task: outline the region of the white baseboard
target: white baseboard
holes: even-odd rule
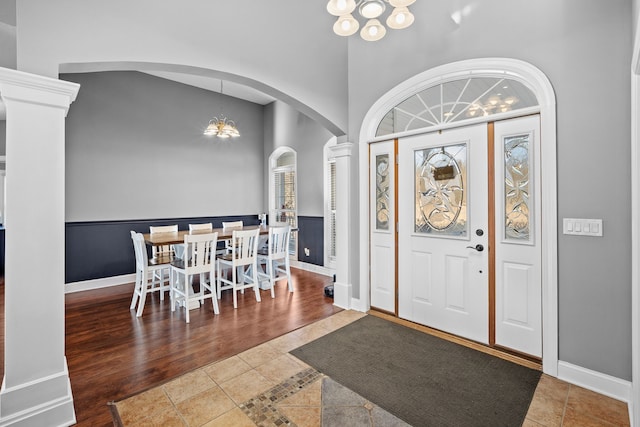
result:
[[[4,381],[0,393],[0,427],[11,426],[68,426],[76,423],[71,386],[65,359],[65,369],[58,374],[43,378],[13,387],[7,388]]]
[[[364,301],[365,300],[352,298],[351,301],[351,310],[367,313],[368,309],[364,304],[363,300]]]
[[[560,361],[558,364],[558,378],[562,380],[582,387],[624,402],[631,408],[632,384],[631,382],[574,365],[566,362]]]
[[[319,266],[314,264],[306,263],[298,261],[291,261],[291,266],[296,268],[320,274],[330,277],[335,273],[335,269],[331,269],[323,266]]]
[[[65,293],[69,293],[90,290],[132,283],[135,281],[135,274],[127,274],[129,275],[114,276],[110,277],[77,282],[69,283],[65,285]]]

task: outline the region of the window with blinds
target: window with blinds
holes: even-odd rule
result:
[[[328,186],[329,190],[328,205],[329,238],[328,253],[329,262],[335,262],[336,256],[336,165],[335,160],[329,161]]]
[[[292,150],[288,148],[282,148],[272,154],[271,161],[270,222],[272,224],[289,224],[293,230],[297,228],[296,164],[296,153]],[[292,231],[289,246],[289,254],[296,257],[297,251],[297,232]]]

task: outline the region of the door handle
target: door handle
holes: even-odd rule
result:
[[[467,246],[467,248],[474,249],[479,252],[482,252],[484,250],[484,246],[482,244],[478,244],[475,246]]]

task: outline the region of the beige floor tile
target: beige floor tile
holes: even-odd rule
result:
[[[322,377],[313,383],[296,393],[280,402],[277,406],[280,407],[300,406],[307,407],[313,407],[315,406],[320,407],[322,403]]]
[[[287,354],[283,354],[277,358],[272,360],[257,367],[254,369],[266,378],[276,383],[280,383],[295,374],[305,369],[305,367],[298,359]]]
[[[321,427],[321,407],[284,407],[280,408],[280,412],[296,425],[299,427]]]
[[[236,407],[217,418],[203,425],[203,427],[255,427],[255,424],[245,415],[243,411]]]
[[[215,382],[219,384],[242,374],[252,369],[250,365],[236,355],[227,359],[209,365],[203,368],[203,369]]]
[[[216,384],[204,370],[200,369],[184,375],[168,383],[164,384],[163,388],[174,404],[176,404],[186,399],[211,388],[217,386]]]
[[[161,388],[157,387],[117,403],[116,405],[120,418],[125,425],[131,424],[149,416],[162,411],[173,407],[169,398]]]
[[[522,427],[547,427],[542,424],[540,424],[527,418],[523,421]]]
[[[249,399],[258,395],[276,384],[275,382],[269,380],[254,370],[252,370],[247,372],[220,384],[220,387],[238,404],[242,403]]]
[[[570,384],[566,382],[545,374],[542,375],[536,389],[535,394],[537,396],[542,396],[551,399],[560,401],[565,403],[567,399],[570,386]]]
[[[282,353],[287,353],[294,349],[299,347],[307,343],[306,339],[302,335],[299,330],[297,330],[274,339],[269,342],[273,348]]]
[[[301,341],[301,346],[315,340],[331,332],[331,330],[322,325],[317,324],[317,321],[316,323],[306,326],[300,329],[299,330]]]
[[[180,414],[188,424],[190,426],[199,426],[216,418],[235,407],[235,403],[217,386],[178,403],[176,406]]]
[[[527,418],[532,421],[536,421],[546,427],[558,427],[562,425],[562,420],[565,404],[565,402],[557,399],[536,393],[529,407],[526,417]]]
[[[629,426],[628,409],[627,404],[618,400],[604,396],[584,388],[572,385],[569,391],[567,403],[567,412],[571,409],[578,413],[597,419],[602,420],[617,426]]]
[[[238,356],[253,368],[268,362],[278,357],[284,353],[277,349],[271,346],[269,342],[267,342],[239,354]]]
[[[368,314],[352,310],[344,310],[322,320],[316,322],[330,331],[333,331],[345,326],[367,315]]]
[[[132,424],[124,424],[128,427],[156,427],[160,426],[165,427],[185,427],[187,425],[177,411],[175,407],[172,407]]]

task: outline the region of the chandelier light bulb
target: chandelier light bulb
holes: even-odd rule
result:
[[[354,18],[351,14],[347,14],[338,18],[333,27],[334,32],[338,35],[343,36],[349,36],[354,34],[358,31],[359,27],[359,23]]]
[[[393,29],[403,29],[409,27],[414,21],[414,15],[405,7],[396,7],[392,12],[392,14],[388,17],[386,22],[389,27]]]
[[[335,16],[341,16],[346,14],[350,14],[356,8],[356,4],[355,0],[330,0],[327,4],[327,11],[331,14]]]
[[[375,19],[370,19],[367,23],[363,28],[360,33],[362,38],[367,41],[376,41],[381,39],[385,36],[386,32],[386,28],[381,24],[379,20]]]

